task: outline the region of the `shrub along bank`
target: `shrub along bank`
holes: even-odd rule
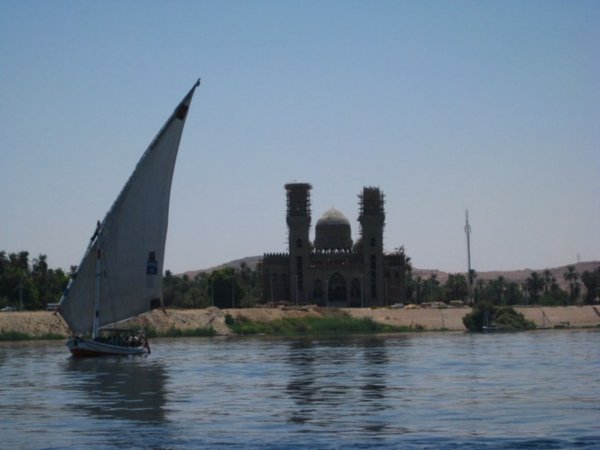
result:
[[[496,306],[486,302],[482,302],[474,306],[471,312],[463,317],[463,322],[466,328],[470,331],[484,331],[488,330],[505,331],[522,331],[536,328],[535,323],[526,319],[521,313],[510,307]]]
[[[236,335],[254,335],[258,334],[284,336],[313,335],[339,335],[387,333],[409,331],[415,331],[417,328],[392,326],[378,323],[369,318],[356,318],[343,316],[339,317],[320,317],[286,318],[265,322],[253,321],[241,316],[235,318],[227,314],[224,321]]]

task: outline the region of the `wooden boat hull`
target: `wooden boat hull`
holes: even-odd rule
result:
[[[147,342],[141,346],[127,346],[119,345],[78,337],[73,337],[68,339],[66,344],[74,357],[94,357],[106,355],[120,355],[124,356],[137,355],[142,355],[150,353],[150,350]]]

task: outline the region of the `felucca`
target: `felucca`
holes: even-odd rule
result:
[[[134,332],[106,327],[123,320],[134,317],[162,305],[162,275],[168,219],[171,184],[178,150],[187,114],[195,90],[199,85],[199,79],[176,108],[140,159],[132,174],[103,220],[99,222],[75,274],[63,294],[57,311],[65,320],[72,334],[66,344],[73,356],[132,355],[150,353],[150,348],[143,332]]]

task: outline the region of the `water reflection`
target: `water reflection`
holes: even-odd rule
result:
[[[309,420],[314,410],[311,406],[317,393],[319,388],[316,384],[316,377],[314,365],[315,361],[314,351],[314,343],[310,340],[291,341],[288,357],[288,363],[293,369],[287,389],[291,397],[300,408],[292,412],[289,422],[298,423],[303,423]]]
[[[598,421],[600,390],[599,362],[600,330],[477,335],[457,333],[430,333],[372,338],[294,340],[251,338],[225,340],[167,339],[154,342],[152,358],[69,360],[62,342],[37,342],[0,345],[0,376],[3,382],[0,388],[0,448],[31,450],[46,448],[117,449],[121,448],[154,449],[327,448],[440,449],[523,448],[600,448]]]
[[[85,395],[82,401],[74,405],[74,408],[79,409],[97,418],[125,420],[155,423],[163,422],[165,418],[165,406],[166,400],[165,387],[167,375],[164,368],[158,361],[140,357],[132,358],[114,357],[102,357],[98,358],[79,359],[69,358],[65,363],[65,371],[72,382],[70,388],[82,391]]]
[[[381,412],[388,408],[386,401],[386,379],[389,362],[384,338],[373,337],[356,339],[337,339],[314,341],[309,339],[290,342],[287,361],[291,371],[286,391],[297,407],[290,412],[289,422],[299,424],[314,423],[323,425],[338,421],[344,421],[344,415],[364,415],[363,429],[369,431],[379,431],[388,424],[379,417]]]
[[[380,339],[365,339],[363,342],[363,355],[365,360],[364,373],[362,376],[363,380],[363,384],[361,388],[363,392],[363,398],[368,401],[373,400],[379,400],[384,398],[386,386],[385,379],[385,367],[389,362],[385,346],[385,341]]]

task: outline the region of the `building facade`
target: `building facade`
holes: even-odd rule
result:
[[[290,183],[285,185],[287,204],[286,220],[288,229],[288,252],[281,254],[264,254],[262,264],[264,302],[284,302],[294,304],[316,304],[322,306],[382,306],[402,301],[404,286],[404,258],[397,254],[384,255],[383,236],[385,221],[384,196],[379,188],[365,187],[359,197],[359,212],[360,236],[356,243],[352,242],[350,222],[341,212],[333,208],[325,212],[316,223],[314,242],[310,241],[311,214],[310,199],[311,185],[307,183]]]

